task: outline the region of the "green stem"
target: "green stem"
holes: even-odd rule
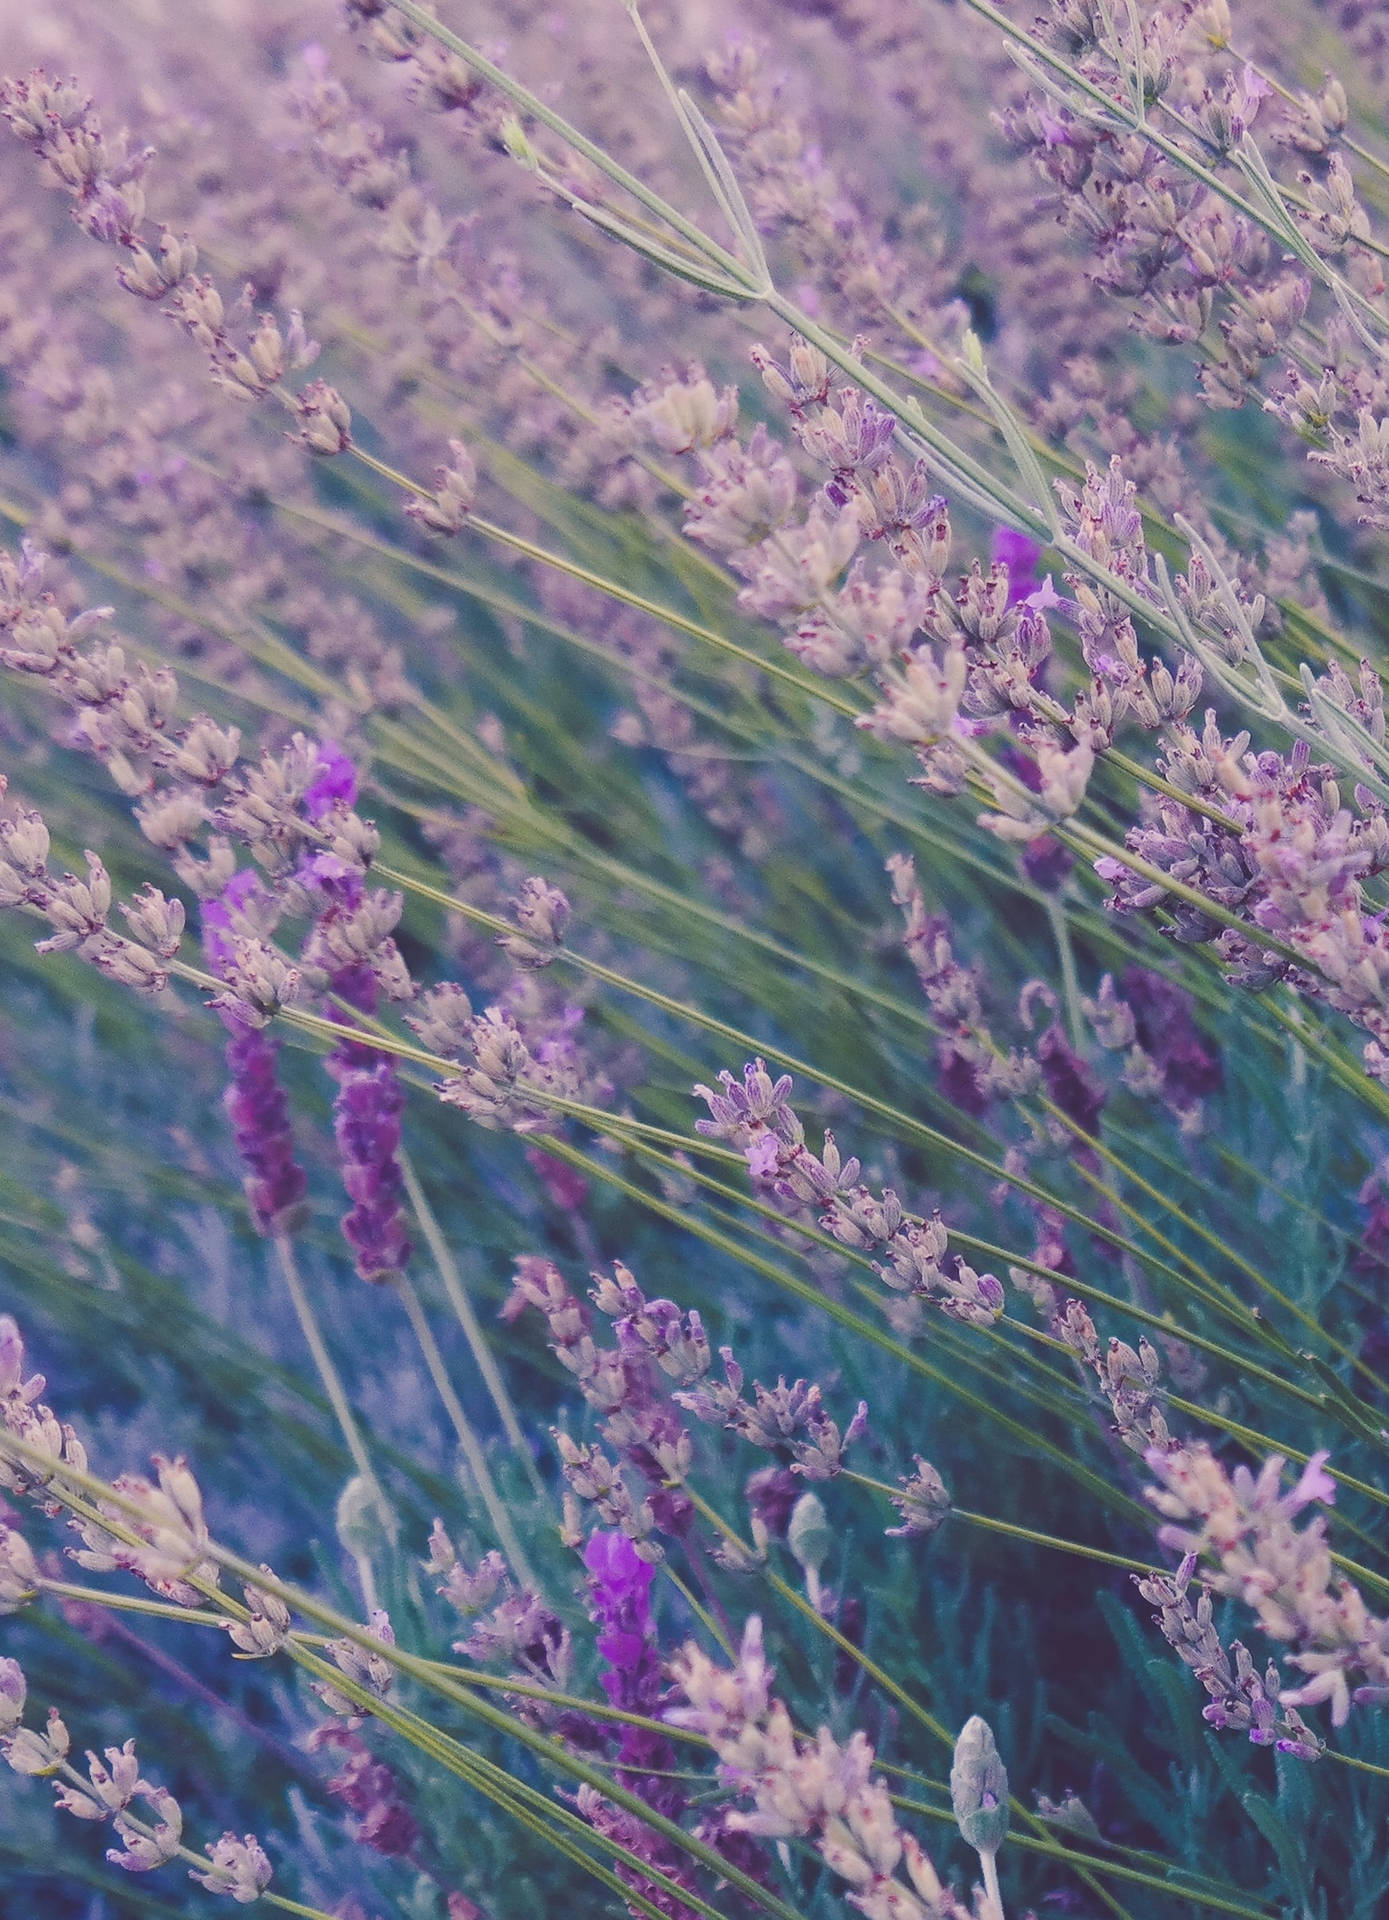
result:
[[[450,1702],[493,1731],[510,1737],[573,1779],[592,1786],[780,1920],[802,1920],[802,1916],[715,1851],[590,1766],[570,1750],[443,1676],[438,1665],[386,1642],[345,1614],[210,1540],[204,1554],[224,1572],[280,1599],[289,1609],[382,1660],[432,1694]],[[591,1843],[596,1836],[586,1823],[420,1719],[360,1687],[335,1666],[314,1659],[306,1649],[291,1642],[285,1647],[290,1656],[349,1698],[457,1770],[473,1768],[475,1777],[496,1773],[517,1796],[530,1795],[544,1813],[569,1825]],[[88,1470],[60,1460],[10,1431],[0,1429],[0,1453],[41,1471],[47,1487],[77,1515],[88,1518],[132,1545],[143,1549],[147,1543],[118,1517],[124,1513],[137,1522],[147,1519],[144,1506]],[[232,1618],[245,1620],[247,1609],[191,1567],[187,1581]],[[613,1840],[601,1842],[622,1863],[635,1867],[655,1885],[663,1885],[662,1875]],[[673,1890],[715,1920],[724,1918],[685,1888]]]
[[[986,0],[965,0],[968,6],[1071,88],[1100,108],[1106,117],[1123,121],[1133,132],[1271,238],[1280,249],[1287,250],[1291,240],[1287,227],[1229,186],[1216,173],[1154,128],[1150,120],[1126,110],[1121,103],[1090,81],[1044,41],[1009,19]],[[1383,330],[1386,318],[1369,301],[1315,255],[1310,247],[1298,247],[1299,258],[1330,288],[1340,291],[1365,320]]]
[[[948,1517],[993,1532],[1053,1550],[1142,1573],[1158,1572],[1150,1563],[1116,1554],[956,1507],[952,1502]],[[838,1477],[845,1481],[861,1486],[891,1501],[901,1499],[901,1489],[844,1467]]]
[[[459,1400],[416,1288],[405,1275],[398,1275],[393,1283],[436,1389],[452,1424],[462,1453],[496,1535],[521,1584],[538,1589],[539,1584],[516,1533],[506,1502],[502,1499],[494,1483],[483,1448]]]
[[[152,1601],[137,1595],[113,1593],[44,1577],[40,1579],[39,1592],[117,1611],[133,1613],[190,1624],[214,1626],[221,1628],[224,1616],[207,1611]]]
[[[1037,1262],[1032,1258],[950,1225],[950,1241],[989,1262],[1017,1266],[1069,1294],[1118,1313],[1166,1337],[1180,1340],[1226,1365],[1240,1378],[1255,1379],[1316,1411],[1324,1411],[1323,1397],[1252,1361],[1244,1351],[1229,1348],[1161,1314]],[[745,1168],[743,1156],[696,1136],[686,1136],[623,1117],[618,1121],[596,1110],[579,1114],[594,1130],[622,1138],[632,1151],[666,1171],[691,1180],[712,1193],[773,1222],[784,1223],[785,1214],[753,1193],[726,1184],[694,1165],[686,1165],[649,1144],[656,1139],[692,1155],[700,1155]],[[847,1247],[816,1226],[797,1221],[797,1235],[861,1268],[872,1269],[872,1261],[861,1251]],[[1209,1296],[1175,1274],[1176,1280],[1244,1330],[1251,1330],[1245,1308]]]
[[[1071,1044],[1077,1053],[1085,1053],[1087,1042],[1074,949],[1065,907],[1055,895],[1047,894],[1045,909],[1057,951],[1062,980],[1062,990],[1067,1029]]]
[[[1251,1907],[1220,1892],[1204,1891],[1186,1884],[1187,1869],[1174,1863],[1161,1875],[1124,1865],[1116,1861],[1078,1855],[1052,1841],[1014,1832],[1008,1836],[1008,1845],[1042,1856],[1073,1864],[1079,1856],[1098,1874],[1149,1887],[1158,1892],[1208,1910],[1236,1916],[1238,1920],[1275,1920],[1270,1910]],[[892,1805],[951,1826],[956,1825],[953,1808],[936,1806],[905,1796],[892,1795]],[[1175,1880],[1169,1875],[1180,1875],[1182,1880]]]
[[[298,1322],[357,1473],[373,1497],[386,1539],[393,1542],[398,1536],[398,1517],[375,1473],[359,1427],[300,1274],[290,1237],[282,1232],[273,1236],[276,1254]],[[353,1555],[363,1584],[363,1597],[369,1612],[378,1605],[374,1590],[374,1571],[368,1558]]]
[[[489,1392],[514,1454],[523,1464],[537,1499],[546,1497],[546,1489],[533,1458],[499,1368],[463,1282],[458,1266],[411,1162],[402,1149],[398,1157],[408,1197],[450,1303],[467,1340],[479,1372]]]
[[[684,240],[701,256],[732,278],[743,281],[748,271],[741,260],[715,243],[694,224],[529,91],[452,32],[412,0],[391,0],[391,4],[421,32],[439,42],[525,113],[539,122]]]

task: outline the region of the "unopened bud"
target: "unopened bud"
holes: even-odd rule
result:
[[[297,439],[312,454],[319,457],[329,457],[342,453],[351,445],[351,412],[337,390],[318,379],[308,385],[298,396],[295,409],[302,424]]]
[[[957,1823],[964,1840],[981,1855],[996,1855],[1008,1831],[1009,1817],[1007,1775],[988,1724],[976,1714],[967,1721],[956,1741],[951,1773],[951,1799]]]
[[[787,1543],[794,1558],[810,1580],[815,1579],[829,1554],[834,1536],[823,1503],[815,1493],[807,1491],[796,1501],[787,1528]]]

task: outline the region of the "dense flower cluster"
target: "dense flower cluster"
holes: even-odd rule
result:
[[[843,1746],[823,1727],[812,1740],[797,1735],[785,1705],[771,1694],[772,1673],[765,1659],[760,1620],[753,1615],[744,1630],[735,1666],[721,1669],[696,1645],[688,1645],[673,1663],[674,1678],[687,1703],[667,1713],[673,1723],[700,1731],[711,1741],[723,1776],[752,1807],[729,1816],[734,1829],[773,1838],[810,1837],[831,1873],[849,1884],[851,1902],[871,1920],[958,1920],[967,1910],[940,1880],[930,1860],[913,1835],[898,1824],[885,1781],[873,1775],[874,1751],[860,1732]]]
[[[74,1423],[49,1406],[14,1318],[0,1324],[0,1709],[7,1867],[25,1911],[99,1903],[89,1842],[123,1873],[185,1869],[194,1896],[336,1920],[511,1920],[558,1911],[999,1920],[1036,1908],[1375,1914],[1386,1903],[1384,1441],[1389,1387],[1389,743],[1382,686],[1389,495],[1389,32],[1371,0],[1041,0],[727,0],[546,10],[511,0],[223,0],[216,9],[0,5],[0,965],[0,1263]],[[948,1821],[937,1871],[910,1829],[917,1811]],[[172,1735],[177,1797],[136,1756]],[[196,1852],[182,1808],[206,1803],[221,1835]]]
[[[801,1210],[819,1209],[820,1226],[845,1247],[883,1252],[886,1262],[873,1261],[874,1270],[889,1288],[931,1301],[953,1318],[987,1326],[1003,1311],[1003,1289],[993,1274],[979,1275],[957,1256],[948,1255],[948,1234],[938,1214],[928,1220],[908,1214],[891,1188],[876,1196],[859,1181],[860,1161],[842,1159],[832,1135],[827,1134],[820,1158],[805,1145],[804,1128],[787,1103],[792,1083],[788,1074],[773,1082],[760,1059],[746,1064],[741,1084],[727,1070],[720,1074],[721,1093],[701,1086],[694,1089],[709,1107],[711,1118],[695,1122],[698,1133],[732,1142],[744,1155],[754,1182]]]

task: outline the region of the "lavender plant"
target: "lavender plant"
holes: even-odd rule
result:
[[[78,1920],[251,1906],[331,1920],[497,1920],[572,1909],[694,1920],[998,1920],[1039,1913],[1373,1920],[1389,1901],[1389,1564],[1383,1551],[1389,1390],[1389,767],[1381,673],[1389,496],[1389,39],[1373,6],[1057,0],[1040,14],[990,0],[426,5],[417,0],[294,0],[131,11],[4,7],[0,336],[0,1492],[0,1907]]]

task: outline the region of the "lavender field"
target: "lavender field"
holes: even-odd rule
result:
[[[44,0],[0,0],[0,1751],[0,1913],[8,1920],[172,1920],[246,1906],[318,1920],[1206,1920],[1383,1920],[1389,1913],[1389,1008],[1389,9],[1384,0],[988,0]]]

